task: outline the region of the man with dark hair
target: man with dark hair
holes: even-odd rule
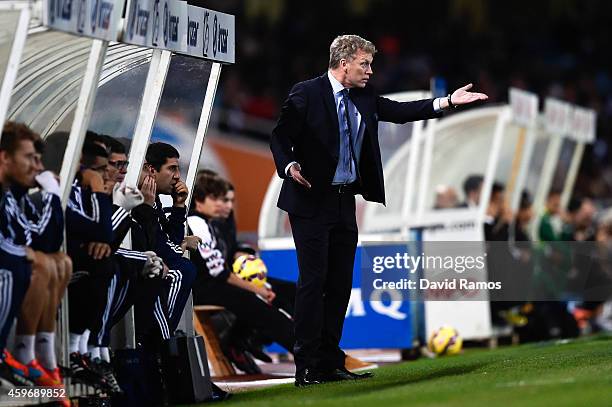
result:
[[[514,238],[515,241],[530,241],[528,227],[533,217],[532,202],[532,198],[528,191],[523,191],[521,194],[521,198],[519,204],[519,209],[516,216]]]
[[[495,182],[493,185],[488,207],[486,212],[484,228],[485,241],[507,241],[509,237],[509,225],[511,221],[512,215],[510,211],[506,206],[505,197],[505,187],[502,183]]]
[[[468,207],[472,208],[478,206],[480,201],[480,197],[483,181],[484,178],[480,175],[469,175],[465,180],[463,184],[463,189],[465,196],[465,200],[459,207]]]
[[[35,144],[39,141],[38,135],[22,124],[8,122],[3,128],[0,149],[0,289],[3,294],[0,303],[0,376],[12,383],[20,385],[34,384],[49,386],[62,384],[56,382],[54,377],[40,365],[35,355],[35,335],[44,313],[44,307],[48,305],[50,296],[56,294],[51,280],[56,278],[56,263],[48,256],[29,247],[32,243],[32,234],[29,223],[19,203],[28,188],[34,186],[37,167]],[[20,312],[15,343],[16,359],[5,348],[7,336],[17,312]]]
[[[109,151],[118,150],[111,137],[98,135],[88,132],[83,151],[82,163],[87,164],[101,172],[104,182],[104,189],[107,193],[112,192],[112,216],[106,221],[111,223],[111,241],[93,243],[104,252],[98,253],[94,252],[94,258],[89,263],[89,274],[86,278],[90,283],[95,282],[96,298],[93,305],[97,309],[91,313],[86,330],[81,334],[77,345],[76,339],[71,344],[71,358],[78,369],[82,367],[87,372],[79,376],[85,381],[98,381],[103,387],[113,393],[121,393],[110,364],[109,339],[110,329],[125,313],[134,302],[152,293],[156,295],[160,288],[159,282],[147,280],[160,277],[163,266],[161,260],[152,252],[143,252],[118,248],[133,223],[128,212],[144,200],[140,191],[130,189],[122,184],[117,184],[118,171],[109,163],[106,157]],[[80,305],[84,298],[76,298]],[[78,351],[80,358],[75,357]]]
[[[70,329],[69,352],[73,377],[88,384],[109,388],[107,381],[100,375],[95,372],[90,360],[86,356],[88,352],[87,345],[90,333],[99,331],[103,322],[103,316],[108,300],[108,291],[114,272],[111,243],[113,235],[111,217],[113,205],[106,186],[109,177],[108,164],[108,153],[102,137],[88,130],[82,152],[80,169],[73,184],[66,210],[66,224],[67,250],[73,261],[73,278],[68,287],[69,297]]]
[[[551,189],[547,197],[545,205],[544,212],[541,216],[538,229],[538,239],[541,241],[550,241],[567,240],[568,236],[561,237],[562,233],[563,225],[560,217],[561,213],[561,191],[557,189]]]
[[[199,176],[195,184],[193,197],[195,202],[194,209],[188,217],[189,229],[202,240],[197,248],[191,251],[193,260],[200,272],[194,286],[194,302],[198,304],[221,305],[237,316],[241,324],[257,331],[277,342],[289,351],[293,351],[294,339],[292,319],[272,304],[276,294],[266,286],[258,286],[237,276],[227,265],[226,260],[217,245],[219,241],[214,228],[210,224],[211,219],[218,217],[222,214],[223,199],[228,190],[228,183],[219,177]]]
[[[108,161],[109,165],[113,167],[113,170],[110,177],[117,183],[121,184],[125,178],[127,171],[127,167],[129,163],[127,159],[127,151],[125,145],[113,137],[107,136],[106,135],[105,142],[109,150],[109,156]]]
[[[34,144],[36,152],[35,157],[36,174],[34,183],[22,188],[13,188],[16,197],[20,196],[19,203],[28,221],[28,226],[32,235],[32,249],[45,253],[54,265],[49,282],[49,295],[43,312],[38,323],[35,341],[35,354],[45,372],[52,379],[46,384],[56,386],[63,386],[62,379],[56,359],[55,345],[56,316],[58,307],[64,295],[72,274],[72,261],[66,254],[60,251],[64,237],[64,218],[59,196],[60,190],[59,183],[55,175],[50,171],[45,171],[41,158],[44,148],[43,140],[37,140]],[[38,191],[31,194],[26,193],[28,188],[38,187]],[[26,360],[32,357],[30,353]]]
[[[139,186],[144,196],[144,203],[133,210],[132,215],[138,223],[143,224],[148,220],[147,213],[153,208],[156,218],[155,247],[149,248],[162,258],[169,270],[166,277],[165,293],[167,297],[167,307],[170,319],[170,325],[162,337],[166,339],[174,334],[180,320],[181,315],[189,296],[196,273],[194,265],[187,259],[182,256],[185,248],[193,248],[197,247],[198,239],[191,237],[185,237],[186,203],[188,192],[186,184],[180,179],[179,154],[177,150],[169,144],[158,142],[150,145],[147,151],[144,165],[140,175]],[[172,195],[173,204],[169,211],[169,217],[165,214],[158,194]]]

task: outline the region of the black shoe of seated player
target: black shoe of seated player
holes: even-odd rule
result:
[[[240,370],[247,374],[253,375],[262,373],[261,369],[257,366],[250,353],[246,351],[239,349],[236,347],[231,346],[227,351],[226,355],[233,364]]]
[[[230,399],[232,396],[232,394],[227,392],[223,390],[213,383],[211,383],[212,389],[212,393],[211,397],[208,401],[224,401]]]
[[[92,367],[89,358],[78,353],[74,352],[70,354],[70,371],[71,369],[70,377],[74,380],[83,384],[91,386],[103,391],[109,390],[109,387],[104,377],[96,371],[94,367]]]
[[[91,361],[91,366],[94,371],[102,377],[104,378],[104,382],[106,385],[106,391],[111,394],[115,395],[119,395],[124,394],[116,379],[112,368],[111,364],[99,358],[96,358]]]
[[[242,340],[242,344],[244,349],[249,352],[252,356],[261,361],[267,363],[272,363],[272,359],[263,351],[263,345],[256,340],[251,337],[247,337]]]
[[[323,376],[321,372],[314,369],[307,368],[302,371],[296,373],[295,380],[295,387],[305,387],[313,385],[320,384],[324,383]]]

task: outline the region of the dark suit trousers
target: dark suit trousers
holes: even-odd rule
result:
[[[329,190],[321,194],[318,210],[313,217],[305,218],[289,214],[296,249],[299,268],[294,317],[296,338],[294,357],[298,373],[307,368],[326,370],[343,367],[345,355],[339,347],[345,315],[351,293],[353,268],[358,235],[355,213],[355,199],[353,193],[341,192],[330,186]]]

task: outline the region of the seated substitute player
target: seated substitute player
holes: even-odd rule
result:
[[[110,330],[135,303],[154,309],[154,315],[149,315],[149,326],[157,325],[161,338],[169,337],[167,310],[159,299],[159,294],[163,292],[162,282],[163,271],[167,269],[160,258],[149,249],[155,246],[156,218],[153,209],[148,212],[144,227],[134,221],[129,212],[144,201],[141,191],[126,186],[124,182],[123,164],[128,164],[125,149],[121,143],[109,136],[104,136],[104,145],[110,146],[109,167],[109,179],[106,184],[108,190],[113,190],[113,213],[112,217],[113,239],[111,246],[114,253],[113,259],[117,266],[108,291],[108,298],[112,298],[105,308],[101,330],[90,334],[89,341],[89,350],[94,361],[99,357],[101,364],[110,367],[110,353],[108,347],[110,340]],[[119,248],[130,229],[133,250]],[[139,318],[139,328],[142,328],[142,318]]]
[[[35,143],[39,140],[38,135],[22,124],[8,122],[3,128],[0,146],[0,290],[2,294],[0,301],[0,377],[10,383],[20,385],[36,384],[41,385],[57,385],[50,372],[43,367],[34,356],[34,345],[35,335],[44,312],[44,307],[48,304],[51,293],[50,281],[56,272],[56,263],[52,258],[29,247],[32,243],[32,237],[28,222],[13,191],[24,190],[33,185],[37,170]],[[5,349],[7,337],[18,311],[20,315],[17,331],[16,344],[19,360],[17,360]],[[49,358],[53,358],[54,354],[44,354]]]
[[[194,187],[194,209],[188,218],[188,224],[191,231],[200,238],[201,242],[196,250],[192,250],[192,258],[199,271],[198,277],[194,286],[194,303],[205,305],[221,305],[236,315],[239,320],[250,328],[255,329],[267,337],[278,343],[292,353],[294,344],[293,323],[288,315],[272,305],[276,293],[264,286],[258,286],[242,279],[228,269],[224,258],[221,252],[217,247],[217,237],[214,230],[210,225],[210,220],[220,215],[222,208],[222,200],[227,191],[227,183],[218,177],[199,176]]]
[[[153,208],[155,212],[156,221],[155,246],[148,249],[154,251],[163,261],[167,266],[169,270],[165,279],[166,284],[160,298],[165,299],[169,316],[169,329],[164,337],[173,336],[191,291],[192,284],[196,276],[196,269],[191,261],[183,257],[183,253],[186,247],[192,248],[196,246],[197,239],[184,235],[186,215],[185,202],[187,198],[188,190],[184,182],[180,180],[179,155],[177,150],[169,144],[158,142],[150,145],[147,151],[143,168],[140,175],[139,186],[145,197],[145,203],[133,209],[132,216],[142,226],[148,221],[146,214]],[[159,194],[172,195],[173,205],[167,218],[164,213]],[[136,311],[138,315],[154,315],[154,309],[148,310],[139,304]]]
[[[119,237],[117,231],[127,215],[126,211],[137,205],[142,199],[140,193],[130,193],[123,188],[114,188],[113,194],[122,207],[106,207],[105,215],[97,214],[98,200],[103,200],[105,205],[110,204],[110,198],[107,193],[112,187],[108,182],[113,170],[109,168],[105,137],[88,131],[82,155],[83,167],[80,174],[91,176],[94,182],[89,188],[78,188],[79,175],[73,189],[67,213],[68,229],[73,229],[78,232],[69,237],[69,250],[76,250],[75,267],[77,278],[71,285],[71,310],[76,320],[71,320],[71,336],[70,341],[71,365],[74,377],[86,383],[91,384],[111,393],[121,393],[110,364],[110,354],[100,349],[101,341],[110,328],[110,311],[119,276],[125,281],[131,278],[137,278],[143,273],[161,275],[161,263],[154,253],[143,253],[117,248],[128,230],[126,228]],[[104,229],[103,240],[92,242],[90,237],[84,232],[87,225]],[[91,211],[86,205],[91,201]]]
[[[23,363],[27,364],[36,357],[42,367],[43,374],[36,382],[48,386],[63,387],[63,382],[57,362],[55,351],[55,338],[57,310],[65,292],[72,273],[72,263],[70,258],[60,250],[63,241],[64,227],[64,219],[59,194],[59,184],[54,174],[49,171],[45,171],[41,160],[44,147],[42,140],[38,140],[34,144],[36,152],[35,157],[35,182],[26,186],[13,185],[11,189],[27,219],[32,238],[31,248],[46,254],[53,264],[49,278],[49,291],[44,309],[37,324],[35,344],[31,336],[17,338],[15,354],[16,358]],[[30,311],[25,303],[22,309],[22,314],[27,315]],[[27,190],[36,187],[39,190],[29,195]]]
[[[69,296],[70,330],[69,348],[72,377],[87,384],[110,390],[108,383],[95,369],[87,357],[87,339],[91,331],[99,331],[108,298],[108,291],[114,272],[114,268],[111,257],[112,228],[111,215],[111,199],[106,190],[105,182],[108,178],[107,152],[98,135],[89,131],[82,150],[81,167],[74,181],[66,210],[66,229],[68,253],[73,261],[73,276],[68,288]]]

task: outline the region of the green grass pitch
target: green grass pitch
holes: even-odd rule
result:
[[[612,406],[612,336],[600,336],[572,341],[561,341],[500,348],[493,350],[478,349],[468,350],[458,356],[426,359],[385,366],[375,370],[375,378],[356,382],[331,383],[300,389],[287,385],[235,394],[231,400],[224,402],[222,406],[317,406],[368,406],[381,407],[404,406],[495,406]]]

